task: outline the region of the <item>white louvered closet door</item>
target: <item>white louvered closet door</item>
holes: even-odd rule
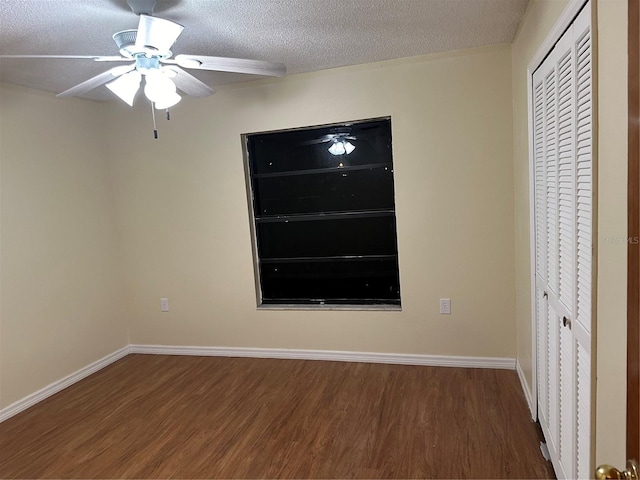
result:
[[[588,3],[534,74],[532,94],[534,194],[535,260],[535,318],[537,326],[537,373],[538,415],[558,478],[590,478],[591,357],[592,213],[592,117],[590,7]]]

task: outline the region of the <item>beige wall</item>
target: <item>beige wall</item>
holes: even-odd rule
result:
[[[601,0],[597,3],[599,106],[598,122],[599,126],[599,176],[597,181],[599,212],[597,223],[598,235],[597,314],[596,369],[597,383],[596,387],[595,462],[624,465],[625,437],[618,432],[625,432],[626,331],[626,244],[617,240],[626,238],[626,0]],[[518,359],[530,387],[532,382],[531,305],[529,230],[529,182],[526,71],[528,64],[568,3],[560,0],[533,0],[529,5],[526,18],[512,46],[514,109],[514,145],[516,300],[517,338]]]
[[[0,349],[0,409],[122,347],[128,342],[117,261],[112,201],[108,178],[104,145],[112,138],[105,130],[99,104],[74,99],[61,101],[50,94],[0,84],[0,132],[1,268]]]
[[[515,357],[512,134],[510,48],[503,46],[360,66],[218,88],[217,95],[201,100],[185,99],[173,113],[171,122],[160,121],[160,140],[152,140],[150,114],[146,105],[130,110],[117,103],[109,104],[109,130],[116,141],[110,143],[125,268],[131,343],[321,349],[498,357]],[[375,117],[392,116],[402,312],[340,311],[257,311],[256,306],[251,242],[240,134]],[[438,315],[438,298],[451,297],[453,315]],[[169,297],[171,313],[159,313],[159,297]]]

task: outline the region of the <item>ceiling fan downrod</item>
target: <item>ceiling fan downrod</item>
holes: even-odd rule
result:
[[[154,10],[156,5],[156,0],[127,0],[128,4],[132,10],[136,15],[144,14],[149,15],[153,15]]]

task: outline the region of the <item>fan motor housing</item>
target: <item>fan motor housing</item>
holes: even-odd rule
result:
[[[128,46],[132,46],[135,44],[137,36],[137,29],[128,29],[130,30],[125,30],[118,32],[113,35],[113,39],[118,47],[120,49],[124,48]]]
[[[118,47],[120,54],[125,57],[133,59],[142,55],[149,57],[169,58],[172,54],[170,50],[162,52],[157,49],[150,46],[136,46],[137,34],[137,29],[130,29],[115,33],[112,38]]]

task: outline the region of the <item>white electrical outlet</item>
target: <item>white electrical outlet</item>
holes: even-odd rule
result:
[[[440,301],[440,314],[444,314],[449,315],[451,314],[451,300],[448,298],[441,298]]]
[[[169,312],[169,302],[168,298],[161,298],[160,301],[161,312]]]

